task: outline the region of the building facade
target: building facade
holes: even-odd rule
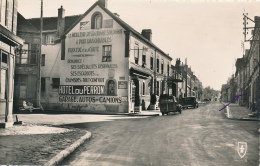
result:
[[[0,63],[1,70],[0,75],[1,80],[0,83],[0,127],[9,127],[13,125],[13,103],[14,83],[14,78],[15,56],[15,51],[19,46],[23,44],[23,40],[16,36],[17,28],[17,0],[7,0],[5,1],[0,1]]]
[[[15,64],[16,64],[15,72],[14,95],[14,111],[17,111],[22,105],[25,100],[27,104],[31,103],[36,107],[37,103],[38,84],[37,84],[39,72],[38,60],[39,56],[40,46],[40,32],[33,26],[18,12],[17,31],[17,35],[24,40],[24,45],[17,49],[16,58]]]
[[[250,48],[245,50],[245,53],[242,58],[238,58],[236,62],[236,71],[235,75],[233,75],[228,79],[227,83],[229,86],[229,88],[225,87],[227,86],[222,86],[222,101],[227,102],[229,102],[234,99],[237,95],[242,95],[240,96],[238,101],[237,101],[240,105],[245,106],[252,110],[252,112],[257,112],[259,108],[259,63],[260,49],[259,45],[260,41],[259,37],[260,25],[260,17],[256,16],[254,19],[255,26],[253,31],[252,32],[252,37],[250,41],[249,39],[250,44]]]
[[[172,74],[169,80],[172,86],[172,95],[177,97],[177,99],[181,99],[180,98],[193,96],[197,98],[197,100],[201,101],[203,93],[202,90],[203,89],[201,81],[195,76],[190,67],[188,67],[187,63],[187,59],[185,63],[186,64],[181,63],[180,59],[177,58],[176,61],[175,65],[173,65],[171,66],[172,70]]]
[[[152,31],[149,29],[145,29],[140,33],[135,30],[119,18],[119,15],[111,12],[107,9],[107,1],[101,0],[93,4],[83,15],[65,17],[65,10],[61,7],[58,11],[58,17],[54,18],[43,18],[43,32],[42,59],[41,74],[42,78],[41,99],[42,104],[45,109],[74,110],[72,111],[113,113],[122,112],[133,112],[135,106],[142,106],[144,110],[149,107],[151,94],[159,95],[171,92],[171,87],[167,87],[167,79],[171,73],[170,65],[172,58],[152,43]],[[39,19],[28,19],[27,21],[39,30]]]

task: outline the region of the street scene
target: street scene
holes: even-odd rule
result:
[[[0,67],[0,147],[2,151],[0,155],[0,165],[157,165],[192,165],[196,166],[207,165],[260,165],[259,149],[259,102],[260,14],[260,3],[252,1],[243,2],[213,1],[156,1],[84,0],[73,1],[29,0],[7,0],[0,2]]]

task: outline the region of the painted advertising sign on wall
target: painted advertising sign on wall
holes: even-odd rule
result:
[[[91,13],[79,22],[67,35],[65,41],[65,59],[61,68],[62,72],[61,80],[61,84],[59,87],[59,103],[71,103],[75,105],[88,104],[93,104],[92,107],[96,104],[102,105],[103,104],[117,104],[125,102],[125,96],[127,95],[127,91],[123,94],[119,93],[119,89],[127,89],[127,81],[122,81],[118,82],[120,76],[124,75],[125,71],[121,68],[125,66],[123,61],[120,57],[124,58],[124,47],[121,46],[124,44],[124,29],[116,23],[106,13],[102,12],[103,16],[103,27],[97,29],[93,29],[91,23],[92,23],[91,19],[92,13]],[[104,105],[103,109],[111,109]],[[87,107],[90,109],[91,105]]]

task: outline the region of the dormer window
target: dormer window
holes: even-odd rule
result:
[[[103,18],[102,20],[102,14],[99,12],[97,12],[93,14],[92,17],[91,21],[92,25],[91,23],[91,29],[98,29],[102,28],[102,22]]]

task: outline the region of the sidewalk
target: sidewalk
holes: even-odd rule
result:
[[[40,125],[24,124],[22,125],[14,125],[13,127],[4,129],[2,127],[0,130],[0,147],[1,151],[0,156],[0,165],[55,165],[68,155],[73,151],[85,141],[91,137],[91,133],[87,131],[74,128],[65,128],[46,125]]]
[[[250,109],[244,106],[240,106],[239,104],[230,103],[227,107],[226,105],[229,103],[222,103],[224,108],[224,106],[226,106],[225,113],[227,117],[227,118],[237,120],[248,120],[259,121],[259,116],[255,115],[257,116],[251,116],[252,112]]]
[[[158,110],[142,110],[141,113],[127,113],[127,115],[134,116],[161,116],[162,115],[160,111],[160,109],[156,109]]]

